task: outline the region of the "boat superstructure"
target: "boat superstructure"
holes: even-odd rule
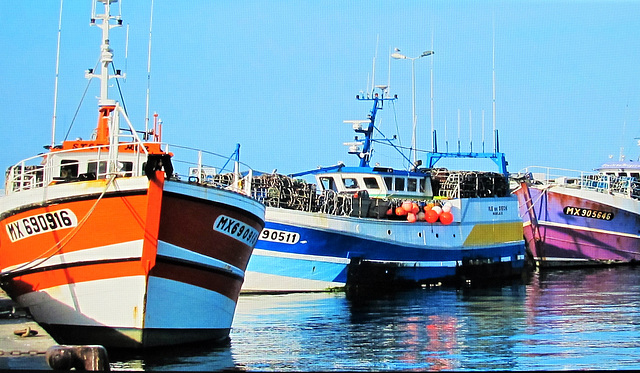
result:
[[[22,306],[28,307],[35,320],[60,344],[98,344],[110,348],[140,348],[206,341],[227,341],[247,263],[264,223],[265,206],[250,196],[251,171],[240,177],[239,145],[234,153],[235,159],[188,147],[167,144],[161,141],[162,122],[155,116],[153,129],[140,132],[135,129],[119,102],[109,98],[109,81],[123,76],[113,66],[113,52],[109,44],[109,30],[122,25],[121,15],[112,15],[114,0],[94,0],[92,23],[102,30],[99,71],[87,71],[87,78],[100,80],[97,127],[91,139],[66,141],[59,145],[48,146],[48,151],[15,164],[6,171],[5,196],[0,197],[0,279],[3,289]],[[232,179],[222,185],[208,176],[215,173],[229,174]],[[98,7],[104,7],[104,14],[94,14]],[[217,166],[225,161],[232,169]]]
[[[378,93],[356,99],[373,104],[366,120],[346,121],[356,133],[356,141],[344,144],[360,159],[358,167],[348,167],[343,164],[288,175],[266,174],[253,177],[253,188],[267,205],[266,222],[248,266],[243,292],[318,291],[340,288],[415,286],[437,283],[443,280],[484,280],[510,277],[521,273],[524,263],[524,247],[516,197],[509,194],[504,153],[430,153],[425,169],[415,164],[408,171],[370,164],[377,112],[396,97],[385,97],[385,89]],[[462,159],[481,157],[492,158],[501,167],[500,172],[455,171],[434,167],[440,159],[454,156]],[[313,174],[316,182],[307,182],[300,178]]]

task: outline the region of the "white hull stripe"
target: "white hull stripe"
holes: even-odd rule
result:
[[[27,262],[1,269],[2,274],[14,270],[21,271],[28,271],[41,269],[50,267],[63,266],[67,267],[76,265],[80,265],[91,262],[123,261],[134,260],[140,260],[142,253],[143,239],[133,241],[81,250],[73,252],[54,255],[47,259],[46,257],[42,259],[36,260],[31,263]]]
[[[252,255],[261,256],[283,258],[302,260],[315,261],[331,263],[346,264],[350,264],[350,259],[346,258],[312,255],[281,252],[259,249],[254,249]]]
[[[571,230],[575,230],[592,232],[597,233],[606,234],[623,237],[634,238],[639,238],[638,235],[619,232],[607,230],[597,229],[575,225],[558,223],[545,221],[538,221],[539,226],[546,226],[563,228]],[[530,221],[524,223],[523,226],[527,227],[531,225]]]
[[[247,271],[247,277],[242,287],[241,293],[283,292],[298,292],[321,291],[327,291],[333,289],[345,287],[345,283],[317,280],[295,277],[278,275]]]
[[[158,241],[158,256],[163,257],[170,261],[197,267],[204,267],[210,270],[227,273],[240,278],[244,278],[245,273],[241,269],[218,259],[213,258],[173,245],[163,241]]]
[[[271,251],[260,249],[254,249],[253,254],[255,256],[259,256],[283,258],[301,260],[316,261],[343,264],[350,264],[350,258],[325,257],[311,255],[287,253]],[[459,261],[399,261],[377,260],[365,260],[368,262],[390,264],[406,267],[454,267],[463,263]],[[499,258],[501,262],[508,262],[512,261],[512,257],[504,256]]]
[[[548,257],[537,257],[533,258],[537,261],[544,262],[555,262],[553,261],[560,262],[591,262],[597,260],[595,259],[575,258],[568,258]]]

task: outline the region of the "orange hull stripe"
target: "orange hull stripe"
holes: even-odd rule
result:
[[[69,209],[73,211],[80,222],[94,205],[96,199],[64,203],[38,208],[23,212],[3,221],[0,225],[0,247],[5,248],[0,257],[0,269],[6,267],[30,261],[46,253],[67,253],[95,247],[103,246],[138,240],[144,238],[145,223],[147,216],[147,195],[127,195],[118,197],[104,198],[100,201],[90,217],[80,228],[68,228],[36,235],[12,243],[9,239],[6,232],[6,224],[40,214],[65,209]],[[60,241],[69,241],[60,248]]]
[[[149,181],[148,198],[144,239],[142,259],[143,264],[148,272],[154,266],[157,252],[158,234],[162,210],[163,189],[164,181],[164,171],[155,171],[155,178]]]

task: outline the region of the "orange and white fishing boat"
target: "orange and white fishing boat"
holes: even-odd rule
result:
[[[46,153],[21,161],[7,170],[4,196],[0,197],[0,278],[2,286],[15,301],[28,308],[34,318],[59,344],[93,344],[121,348],[162,346],[201,341],[227,341],[246,267],[264,222],[265,207],[251,196],[250,170],[241,174],[238,145],[233,161],[223,158],[235,169],[226,173],[209,162],[216,154],[178,146],[161,143],[161,122],[156,118],[152,129],[137,133],[118,101],[108,99],[108,81],[122,77],[119,72],[109,74],[114,56],[109,45],[109,30],[122,24],[120,15],[111,15],[113,0],[94,0],[92,23],[102,30],[99,71],[87,73],[88,78],[101,80],[97,129],[91,140],[64,141],[61,145],[49,146]],[[98,4],[104,5],[104,14],[95,14]],[[215,173],[233,176],[202,178]],[[179,163],[185,165],[185,172],[172,166]],[[187,160],[190,151],[194,162]]]

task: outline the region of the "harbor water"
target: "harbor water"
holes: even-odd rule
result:
[[[239,300],[229,345],[224,347],[197,346],[141,353],[122,351],[110,354],[111,370],[169,370],[326,371],[445,370],[467,371],[476,370],[513,370],[640,369],[640,266],[579,269],[534,272],[521,281],[494,286],[453,288],[433,287],[362,299],[348,299],[344,293],[319,293],[276,295],[242,295]],[[188,318],[188,304],[184,316]]]

